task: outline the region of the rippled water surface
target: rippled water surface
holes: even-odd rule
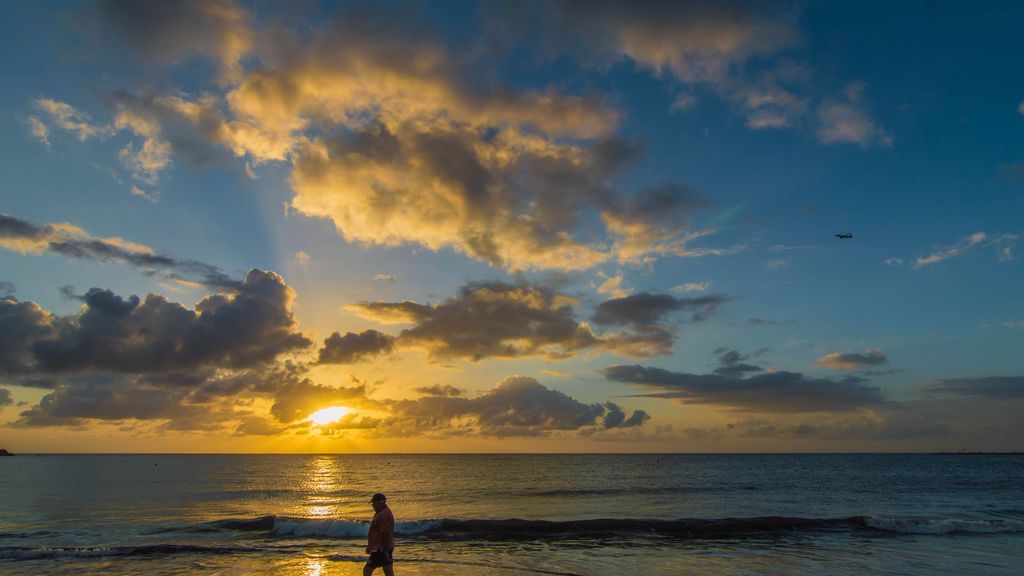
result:
[[[1024,574],[1024,456],[981,455],[392,455],[370,456],[28,455],[0,460],[0,574],[361,574],[371,493],[386,492],[399,524],[396,574],[830,574]]]

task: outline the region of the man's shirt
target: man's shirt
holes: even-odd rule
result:
[[[389,507],[386,506],[375,514],[370,525],[368,535],[368,545],[371,550],[392,550],[395,546],[395,522],[394,517]]]

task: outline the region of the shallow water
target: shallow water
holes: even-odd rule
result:
[[[397,574],[849,574],[1024,574],[1024,456],[976,455],[408,455],[354,456],[46,455],[0,459],[0,572],[32,574],[92,573],[115,574],[361,574],[370,494],[385,491],[398,522]]]

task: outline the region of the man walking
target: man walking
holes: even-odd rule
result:
[[[364,576],[370,576],[378,566],[383,568],[385,576],[394,576],[392,555],[395,547],[395,522],[393,514],[387,504],[386,496],[381,493],[377,493],[372,496],[371,503],[375,512],[369,528],[368,537],[368,544],[366,548],[369,557],[363,571]]]

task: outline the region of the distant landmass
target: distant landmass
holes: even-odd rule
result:
[[[14,454],[9,452],[5,449],[0,449],[0,456],[14,456]]]

